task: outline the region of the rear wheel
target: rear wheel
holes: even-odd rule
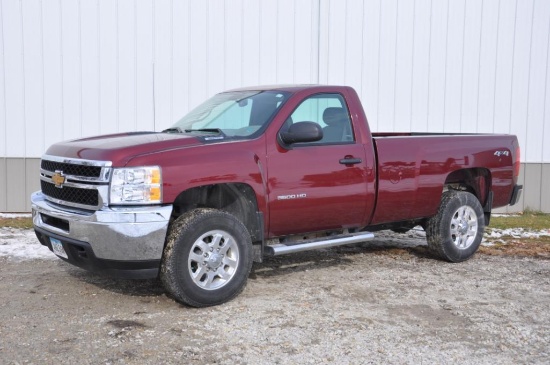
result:
[[[236,218],[228,213],[213,209],[196,209],[181,216],[172,225],[164,252],[160,274],[163,284],[168,292],[177,300],[186,304],[197,307],[216,305],[229,301],[239,294],[244,289],[252,264],[252,246],[250,236],[245,226]]]
[[[439,256],[443,259],[452,262],[460,262],[468,259],[476,252],[481,242],[485,225],[484,214],[482,207],[477,198],[473,194],[462,191],[448,191],[443,194],[440,206],[436,215],[428,220],[426,227],[426,233],[428,245],[431,251]]]

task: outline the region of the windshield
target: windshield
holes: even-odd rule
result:
[[[216,139],[228,137],[249,137],[267,125],[275,113],[287,98],[289,94],[284,92],[276,91],[237,91],[218,94],[211,98],[194,109],[164,132],[184,133],[209,135]]]

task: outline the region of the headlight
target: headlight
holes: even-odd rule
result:
[[[135,205],[142,204],[157,204],[162,202],[162,183],[160,166],[150,166],[148,167],[122,168],[114,168],[110,186],[110,204],[114,205],[119,204]]]

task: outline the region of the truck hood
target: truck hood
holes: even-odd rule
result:
[[[178,148],[204,144],[196,137],[183,134],[175,134],[152,132],[135,132],[129,133],[106,135],[63,142],[58,143],[53,145],[46,151],[46,155],[63,157],[102,161],[111,161],[114,166],[124,166],[132,158],[143,154]]]

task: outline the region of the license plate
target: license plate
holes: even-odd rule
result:
[[[68,259],[67,253],[66,252],[63,247],[62,243],[57,239],[53,238],[50,238],[50,240],[54,254],[55,254],[60,257],[67,259]]]

